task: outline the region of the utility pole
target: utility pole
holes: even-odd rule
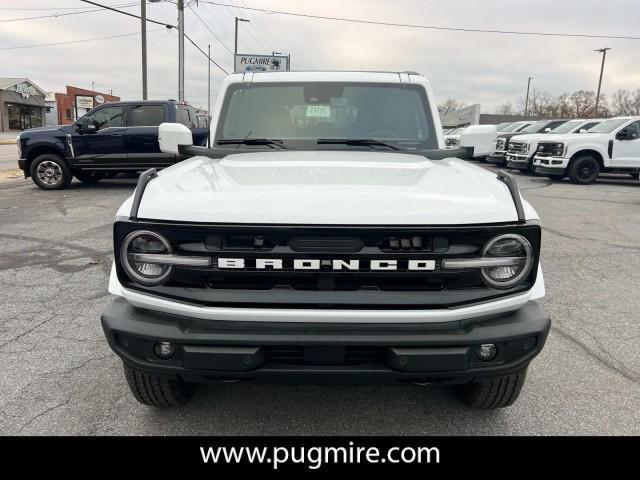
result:
[[[595,106],[594,117],[597,117],[598,113],[598,108],[601,86],[606,55],[607,50],[611,49],[612,48],[608,47],[603,48],[594,50],[596,52],[602,53],[602,59],[599,79],[596,98]]]
[[[92,81],[92,93],[95,92],[95,83],[96,82]]]
[[[238,49],[238,22],[249,22],[249,20],[243,18],[235,17],[235,32],[234,53],[234,63],[235,61],[235,55],[237,55]]]
[[[178,93],[179,101],[184,101],[184,0],[177,0],[178,14],[179,45],[179,62],[178,68],[179,72],[178,87],[179,92]]]
[[[534,77],[529,77],[528,80],[526,96],[525,103],[524,115],[525,119],[527,118],[528,108],[529,95],[530,87],[530,83],[533,78]]]
[[[210,126],[211,112],[211,91],[210,87],[211,83],[211,48],[209,43],[208,48],[208,57],[207,61],[208,69],[208,80],[207,103],[207,124],[210,130]],[[207,143],[209,148],[211,145],[211,135],[210,131],[207,137]]]
[[[141,39],[142,43],[141,47],[142,51],[142,92],[143,100],[148,100],[147,87],[147,52],[146,17],[146,0],[141,0]]]

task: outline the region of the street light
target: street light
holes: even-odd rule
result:
[[[235,34],[234,55],[234,63],[235,61],[235,55],[237,55],[238,47],[238,22],[251,22],[247,19],[236,17],[235,17]]]
[[[606,51],[611,49],[609,46],[604,48],[593,50],[596,52],[602,53],[602,60],[600,73],[597,91],[595,106],[594,117],[597,117],[598,111],[599,98],[600,94],[604,67],[606,55]]]
[[[534,77],[528,77],[527,91],[526,95],[525,104],[524,114],[526,120],[527,117],[528,107],[529,93],[530,87],[530,83],[533,78]]]

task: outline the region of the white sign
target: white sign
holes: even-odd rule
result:
[[[105,98],[101,95],[99,94],[94,97],[95,101],[97,104],[101,104],[105,102]]]
[[[93,97],[89,96],[76,96],[76,107],[79,108],[92,109],[94,105],[93,101],[94,101]]]
[[[20,94],[24,98],[28,98],[37,94],[37,90],[34,86],[29,83],[25,82],[19,84],[17,84],[15,88],[15,91]]]
[[[236,73],[253,72],[262,72],[285,71],[289,71],[289,57],[287,56],[254,55],[250,54],[237,54],[235,57],[235,65],[234,70]]]

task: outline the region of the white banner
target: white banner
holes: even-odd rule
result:
[[[92,109],[94,105],[94,101],[93,97],[89,96],[76,96],[76,107],[79,108]]]

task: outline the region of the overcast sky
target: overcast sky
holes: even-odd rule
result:
[[[534,88],[554,94],[581,89],[596,90],[601,56],[592,50],[602,47],[613,47],[607,56],[603,89],[606,94],[620,88],[640,88],[640,40],[586,39],[440,31],[349,23],[252,12],[235,8],[185,0],[232,51],[233,47],[233,17],[241,16],[252,20],[240,26],[240,53],[269,53],[273,50],[291,53],[293,69],[416,70],[430,78],[439,101],[452,96],[468,104],[481,103],[484,112],[492,112],[498,104],[523,96],[528,76],[534,76]],[[92,80],[99,91],[110,91],[126,100],[141,98],[140,36],[131,36],[76,44],[6,50],[10,47],[78,40],[137,32],[141,28],[139,20],[108,11],[34,20],[2,22],[7,19],[74,12],[68,8],[90,9],[94,7],[75,0],[0,0],[0,77],[27,77],[47,91],[63,91],[66,85],[90,88]],[[218,0],[222,3],[302,13],[426,25],[508,30],[640,36],[640,1],[636,0],[481,0]],[[148,79],[150,98],[177,98],[177,34],[150,23],[148,37]],[[206,58],[186,43],[186,99],[196,106],[206,106],[207,71]],[[228,71],[232,69],[232,56],[199,21],[192,10],[185,11],[186,32],[205,49],[211,43],[212,57]],[[147,3],[148,18],[176,24],[177,10],[173,3]],[[213,96],[223,73],[214,67],[213,72]],[[96,0],[111,5],[133,3],[126,0]],[[139,6],[123,9],[139,14]]]

